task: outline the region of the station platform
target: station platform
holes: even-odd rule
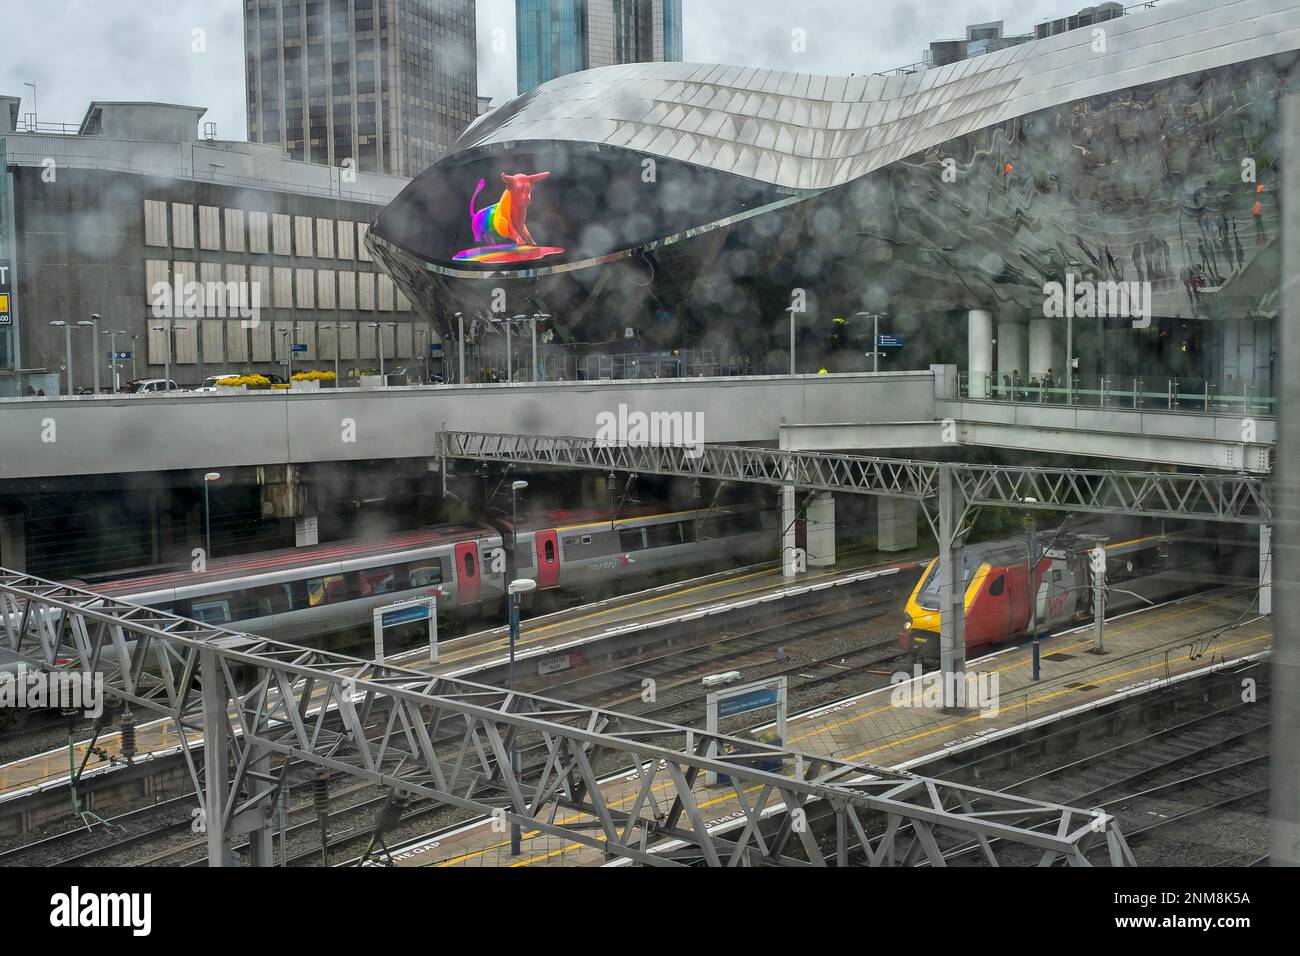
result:
[[[1027,645],[1008,648],[967,663],[969,676],[995,692],[985,709],[948,714],[926,697],[927,679],[914,677],[834,704],[788,717],[786,744],[793,749],[902,770],[917,766],[938,753],[949,753],[1051,721],[1268,653],[1272,644],[1272,621],[1254,612],[1252,591],[1222,589],[1111,618],[1105,629],[1105,654],[1094,655],[1092,625],[1061,632],[1041,643],[1041,680],[1032,681],[1032,648]],[[602,865],[610,861],[591,847],[525,829],[522,855],[511,858],[508,841],[485,820],[457,828],[399,852],[393,861],[400,866],[513,866]],[[744,816],[729,788],[710,789],[700,783],[695,792],[700,808],[711,813],[709,828],[741,825]],[[636,787],[620,775],[607,781],[611,805],[629,805],[636,799]],[[659,802],[672,799],[671,786],[665,786]],[[586,815],[572,813],[566,820],[580,823]]]
[[[919,567],[915,561],[872,563],[845,561],[830,569],[802,574],[792,580],[783,577],[780,567],[774,563],[746,567],[614,597],[522,621],[516,648],[516,661],[552,655],[633,631],[673,625],[707,616],[853,584],[884,574]],[[504,626],[440,642],[438,664],[430,666],[426,647],[388,656],[388,663],[461,678],[507,663],[509,632]]]
[[[776,563],[744,567],[624,595],[522,621],[515,654],[520,664],[544,657],[552,661],[567,652],[579,655],[585,646],[652,628],[666,628],[707,615],[733,613],[738,609],[853,584],[916,566],[912,561],[869,564],[847,560],[833,568],[801,575],[793,581],[787,580]],[[439,662],[431,666],[427,646],[387,656],[387,663],[424,672],[463,677],[505,666],[508,659],[508,628],[500,627],[439,641]],[[34,790],[58,786],[69,780],[69,751],[65,746],[0,766],[0,803],[20,798]],[[136,727],[136,762],[158,759],[180,751],[172,722],[155,720]],[[94,746],[115,757],[121,756],[121,736],[115,732],[99,737]],[[93,758],[82,779],[112,771],[113,765]],[[79,766],[91,742],[83,740],[74,745],[75,758]]]

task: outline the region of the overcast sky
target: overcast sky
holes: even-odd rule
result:
[[[42,122],[79,123],[91,99],[164,101],[205,107],[221,138],[242,139],[247,134],[243,63],[242,0],[3,0],[5,48],[0,58],[0,94],[24,95],[23,113],[31,111],[29,81],[37,84],[37,107]],[[1035,23],[1077,11],[1090,0],[709,0],[684,0],[685,59],[835,74],[871,72],[915,62],[931,40],[960,36],[966,24],[1004,19],[1008,32],[1029,32]],[[477,0],[480,91],[499,105],[515,93],[514,0]],[[794,30],[806,31],[806,52],[794,52],[792,40]],[[494,52],[493,36],[506,39],[504,52]]]

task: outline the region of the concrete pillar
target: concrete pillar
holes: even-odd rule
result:
[[[992,337],[993,318],[990,312],[983,310],[969,310],[968,315],[968,393],[970,398],[989,398],[988,381],[993,372]]]
[[[313,546],[318,544],[318,516],[306,516],[293,519],[295,523],[295,547],[301,547]]]
[[[1025,323],[1008,319],[999,321],[997,339],[997,387],[1002,388],[1004,378],[1016,383],[1017,375],[1021,388],[1028,379],[1028,362],[1027,329]],[[995,389],[996,394],[1003,394]]]
[[[781,490],[781,526],[783,530],[781,545],[781,560],[784,578],[791,579],[796,577],[802,562],[797,551],[797,544],[795,523],[796,511],[796,492],[794,486],[783,486]]]
[[[25,529],[25,516],[21,513],[0,513],[0,566],[15,572],[26,572]]]
[[[1055,324],[1049,319],[1036,319],[1029,322],[1028,378],[1036,377],[1041,380],[1049,368],[1055,368]]]
[[[878,539],[877,550],[890,552],[910,550],[917,546],[917,502],[910,499],[886,497],[877,497]]]
[[[806,515],[806,530],[807,558],[809,566],[826,567],[834,565],[836,560],[835,509],[834,497],[830,492],[818,493],[809,505]]]
[[[1265,525],[1261,525],[1259,531],[1259,583],[1258,598],[1259,614],[1264,615],[1272,615],[1272,527]]]

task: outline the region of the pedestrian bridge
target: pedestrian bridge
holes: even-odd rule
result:
[[[924,371],[815,375],[495,384],[232,394],[176,393],[0,400],[0,480],[250,466],[436,457],[438,434],[444,430],[648,441],[637,423],[658,416],[667,423],[690,420],[687,441],[728,444],[770,443],[801,450],[854,450],[891,454],[958,444],[1257,473],[1269,471],[1277,421],[1213,411],[1203,413],[1026,405],[957,399],[954,366],[934,366]],[[626,433],[601,433],[612,426]],[[656,430],[648,440],[665,440]]]

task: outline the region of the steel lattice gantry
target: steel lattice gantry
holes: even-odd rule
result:
[[[585,438],[446,431],[440,434],[444,477],[448,458],[526,465],[583,468],[762,484],[780,488],[907,498],[921,502],[939,546],[941,668],[945,676],[965,672],[964,583],[957,585],[954,570],[962,567],[961,551],[975,508],[993,506],[1271,525],[1273,510],[1271,486],[1260,478],[1235,474],[1198,474],[970,464],[722,445],[623,444]],[[954,681],[943,680],[945,704],[955,710]]]
[[[653,865],[876,865],[943,864],[948,852],[977,845],[990,865],[1014,848],[1018,861],[1088,865],[1090,853],[1115,866],[1133,861],[1115,819],[1099,811],[1065,807],[838,760],[291,645],[203,624],[29,576],[0,569],[0,615],[7,647],[48,668],[100,673],[112,698],[173,721],[205,815],[211,865],[227,864],[232,835],[248,831],[253,860],[269,862],[268,816],[293,765],[328,769],[594,848],[608,856]],[[734,800],[744,819],[735,833],[711,832],[699,800],[698,776],[709,771],[731,778],[722,795]],[[805,822],[810,811],[834,816],[834,834],[822,842]],[[511,770],[511,750],[539,755],[517,773]],[[600,776],[619,771],[614,788]]]
[[[1194,474],[950,463],[723,445],[684,446],[612,444],[591,438],[556,437],[443,431],[443,457],[594,469],[786,486],[807,490],[910,498],[928,504],[938,501],[943,472],[950,473],[965,517],[968,509],[984,505],[1024,508],[1031,498],[1035,509],[1043,509],[1259,524],[1271,523],[1272,501],[1269,484],[1259,478],[1234,474]]]

